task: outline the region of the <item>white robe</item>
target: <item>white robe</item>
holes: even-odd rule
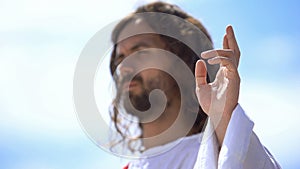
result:
[[[222,147],[219,152],[219,148],[213,128],[209,120],[204,132],[194,135],[182,138],[164,145],[151,148],[144,152],[141,159],[130,161],[128,168],[131,169],[280,169],[279,165],[268,151],[260,142],[258,138],[252,130],[254,125],[254,124],[247,116],[239,104],[234,110],[227,128]]]

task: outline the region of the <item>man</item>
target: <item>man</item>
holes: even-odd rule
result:
[[[201,23],[181,10],[176,6],[161,2],[156,2],[138,8],[135,13],[125,18],[116,26],[112,35],[114,46],[111,58],[110,67],[117,91],[112,108],[111,115],[117,134],[112,142],[112,151],[119,153],[116,147],[120,146],[126,149],[136,157],[137,153],[140,159],[131,161],[127,168],[245,168],[280,168],[272,156],[261,144],[252,130],[253,124],[246,115],[238,103],[240,80],[237,68],[239,63],[240,53],[232,26],[228,26],[223,41],[223,49],[213,50],[211,38]]]

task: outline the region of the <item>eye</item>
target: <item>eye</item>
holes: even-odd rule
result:
[[[150,53],[149,50],[143,49],[144,50],[140,50],[136,51],[136,54],[139,56],[144,56],[149,54]]]
[[[122,54],[117,56],[116,57],[116,58],[114,62],[114,65],[117,66],[122,62],[125,56]]]
[[[149,55],[150,51],[149,50],[141,49],[143,50],[138,50],[134,52],[135,57],[136,59],[140,59],[144,57],[142,56],[146,56]],[[114,65],[117,66],[120,64],[121,64],[121,62],[127,57],[123,54],[119,54],[121,55],[117,55],[114,61]]]

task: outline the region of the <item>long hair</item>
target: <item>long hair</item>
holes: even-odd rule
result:
[[[114,45],[113,50],[111,54],[110,67],[111,76],[112,75],[115,82],[117,81],[117,77],[114,77],[115,72],[118,65],[115,64],[116,54],[117,40],[120,33],[128,23],[137,19],[135,15],[140,13],[147,12],[156,12],[168,14],[176,16],[192,24],[197,27],[198,31],[200,30],[204,35],[205,37],[200,38],[196,38],[193,36],[197,36],[195,31],[189,26],[184,24],[178,25],[178,20],[168,20],[168,25],[177,32],[183,37],[193,37],[193,39],[197,39],[197,44],[202,47],[196,54],[189,46],[177,39],[164,35],[159,35],[164,42],[168,45],[168,50],[182,59],[194,74],[195,66],[196,63],[199,58],[199,54],[205,50],[212,49],[213,44],[210,36],[207,31],[204,27],[201,22],[189,15],[183,11],[177,6],[162,2],[155,2],[140,7],[133,13],[121,20],[117,25],[113,31],[112,36],[112,41]],[[115,129],[118,135],[112,142],[112,147],[118,144],[126,145],[128,149],[133,152],[139,151],[139,152],[143,151],[143,146],[142,148],[141,143],[137,142],[142,136],[142,128],[141,124],[134,124],[128,121],[126,123],[124,118],[122,118],[118,109],[120,102],[120,93],[117,91],[116,95],[112,102],[112,108],[110,114]],[[191,105],[198,105],[198,112],[196,120],[193,126],[194,131],[197,131],[193,134],[201,132],[207,118],[207,116],[202,109],[198,103],[197,98],[193,89],[195,89],[195,83],[190,88],[186,90],[188,96],[192,98],[191,100],[185,102],[186,107],[193,107]],[[149,21],[152,18],[143,18],[149,25],[153,30],[159,29],[153,22]],[[136,129],[135,135],[130,128],[133,124]],[[210,80],[209,76],[207,76],[208,83]],[[189,111],[194,111],[192,110],[186,110]]]

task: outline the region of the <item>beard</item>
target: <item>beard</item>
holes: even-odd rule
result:
[[[136,117],[143,122],[147,121],[151,121],[159,117],[164,111],[168,104],[168,100],[167,99],[166,94],[177,93],[180,87],[176,86],[175,80],[171,80],[166,73],[162,72],[156,77],[151,79],[146,82],[141,76],[137,75],[133,78],[132,77],[132,82],[138,83],[138,86],[136,86],[131,90],[125,90],[122,88],[124,83],[122,83],[119,89],[120,97],[120,108],[125,112],[123,113],[132,115]],[[169,91],[164,90],[164,86],[170,86]],[[124,78],[125,83],[129,81],[128,79]]]
[[[166,107],[166,105],[167,99],[158,94],[153,94],[149,92],[145,89],[143,89],[141,93],[137,94],[132,94],[134,93],[129,92],[129,100],[127,95],[123,96],[125,97],[122,101],[124,110],[131,115],[132,115],[138,118],[140,122],[145,123],[153,121],[159,117],[164,111]]]
[[[149,95],[150,91],[146,90],[142,77],[141,77],[137,75],[131,80],[137,82],[140,84],[141,92],[137,93],[129,90],[130,91],[122,91],[121,98],[121,104],[126,112],[135,116],[139,117],[141,116],[141,112],[144,112],[150,109],[151,105],[149,99]]]
[[[147,92],[143,87],[142,92],[143,93],[138,94],[134,94],[131,92],[129,92],[129,99],[133,106],[133,107],[139,111],[144,111],[148,110],[151,106],[150,102],[149,101],[149,92]],[[128,111],[130,111],[130,109],[128,105],[129,104],[126,104],[125,109]]]

